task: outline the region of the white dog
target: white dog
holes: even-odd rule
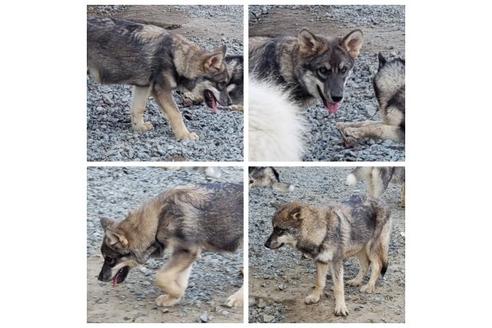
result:
[[[302,161],[302,157],[304,152],[304,134],[306,130],[306,123],[297,105],[289,99],[289,95],[278,86],[267,82],[252,79],[250,82],[249,95],[249,160],[254,161]]]

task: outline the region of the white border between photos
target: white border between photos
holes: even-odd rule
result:
[[[289,162],[250,162],[248,159],[248,115],[249,83],[245,82],[244,87],[244,148],[243,152],[244,162],[233,161],[229,162],[212,162],[208,161],[202,162],[130,162],[125,161],[119,162],[87,162],[88,167],[98,166],[107,167],[131,166],[144,167],[150,166],[191,167],[199,167],[210,166],[225,167],[230,166],[239,167],[243,167],[244,183],[244,244],[243,248],[244,270],[244,290],[243,323],[224,324],[218,323],[212,323],[217,327],[225,327],[231,325],[239,325],[253,327],[265,324],[253,323],[248,323],[249,277],[249,262],[248,249],[249,241],[248,228],[249,224],[248,213],[249,209],[248,176],[247,169],[249,166],[306,167],[344,167],[367,166],[405,166],[405,162],[301,162],[297,163]],[[320,1],[247,1],[232,1],[222,4],[227,5],[243,5],[243,36],[244,40],[243,45],[243,49],[244,53],[248,53],[248,46],[247,37],[249,20],[248,19],[248,5],[275,4],[296,5],[323,4],[327,5],[344,4],[354,4],[346,1],[330,1],[330,3],[324,3]],[[88,4],[103,4],[156,5],[218,5],[217,1],[190,1],[185,0],[181,1],[89,1]],[[370,3],[379,4],[404,4],[404,1],[369,1]],[[307,327],[327,323],[301,323],[302,326]],[[179,325],[194,327],[198,323],[183,323]],[[244,77],[245,81],[249,81],[249,73],[246,69]],[[244,56],[244,65],[248,68],[248,56]],[[282,326],[289,325],[291,323],[283,323],[281,324],[274,324]],[[330,325],[341,325],[338,323],[330,323]],[[131,326],[136,325],[133,322]]]

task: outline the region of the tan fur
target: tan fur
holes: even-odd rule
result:
[[[122,261],[111,267],[111,277],[115,276],[119,270],[127,266],[131,268],[143,263],[139,258],[146,260],[155,250],[156,239],[166,248],[171,250],[171,256],[156,275],[156,285],[165,293],[156,299],[156,304],[160,306],[171,306],[177,304],[183,296],[188,285],[188,281],[193,263],[199,258],[202,251],[225,251],[215,247],[200,239],[189,244],[175,233],[177,229],[183,233],[197,230],[197,221],[204,216],[200,209],[206,208],[211,201],[213,190],[192,186],[181,186],[162,193],[147,202],[137,209],[129,213],[123,221],[118,222],[106,219],[101,220],[105,233],[105,238],[103,244],[109,245],[113,252],[127,255],[120,257]],[[242,288],[228,298],[227,303],[231,306],[240,306],[242,302]],[[216,221],[220,224],[224,221]]]
[[[142,87],[134,86],[133,91],[133,99],[131,111],[131,118],[132,126],[135,131],[141,132],[145,132],[153,129],[153,125],[149,122],[144,122],[144,115],[148,98],[151,92],[151,87]]]
[[[351,203],[328,202],[325,207],[317,207],[297,202],[288,203],[281,206],[274,215],[272,222],[274,229],[265,245],[270,248],[278,248],[284,244],[288,244],[302,251],[305,255],[314,259],[316,264],[316,280],[315,289],[303,300],[307,305],[319,302],[324,291],[327,272],[331,270],[335,300],[335,315],[348,315],[348,309],[345,303],[343,271],[343,260],[355,256],[359,259],[360,269],[356,277],[349,281],[349,285],[360,286],[370,267],[371,273],[368,283],[361,287],[361,291],[369,293],[374,292],[376,283],[383,267],[387,266],[391,223],[389,209],[380,202],[371,198],[363,198],[361,203],[356,203],[358,210],[354,212]],[[373,229],[365,223],[364,213],[375,213],[371,220],[375,220]],[[354,234],[361,240],[351,238],[353,229],[357,229]]]
[[[194,140],[198,140],[199,138],[197,134],[192,132],[189,132],[184,123],[182,116],[172,95],[172,90],[154,90],[153,94],[154,98],[159,105],[159,107],[164,115],[168,118],[172,129],[175,135],[178,140],[185,139]]]

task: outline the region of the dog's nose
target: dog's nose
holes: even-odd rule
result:
[[[341,96],[332,96],[332,99],[333,101],[338,103],[338,102],[342,101],[343,97]]]

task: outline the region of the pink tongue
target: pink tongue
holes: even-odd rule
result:
[[[213,97],[212,102],[212,112],[216,113],[217,111],[217,103]]]
[[[333,103],[327,104],[327,106],[326,107],[330,114],[331,112],[332,114],[337,112],[340,106],[340,102],[336,102],[338,103]]]
[[[117,284],[116,280],[118,280],[116,278],[117,274],[114,278],[113,276],[112,283],[112,287],[115,287]]]

